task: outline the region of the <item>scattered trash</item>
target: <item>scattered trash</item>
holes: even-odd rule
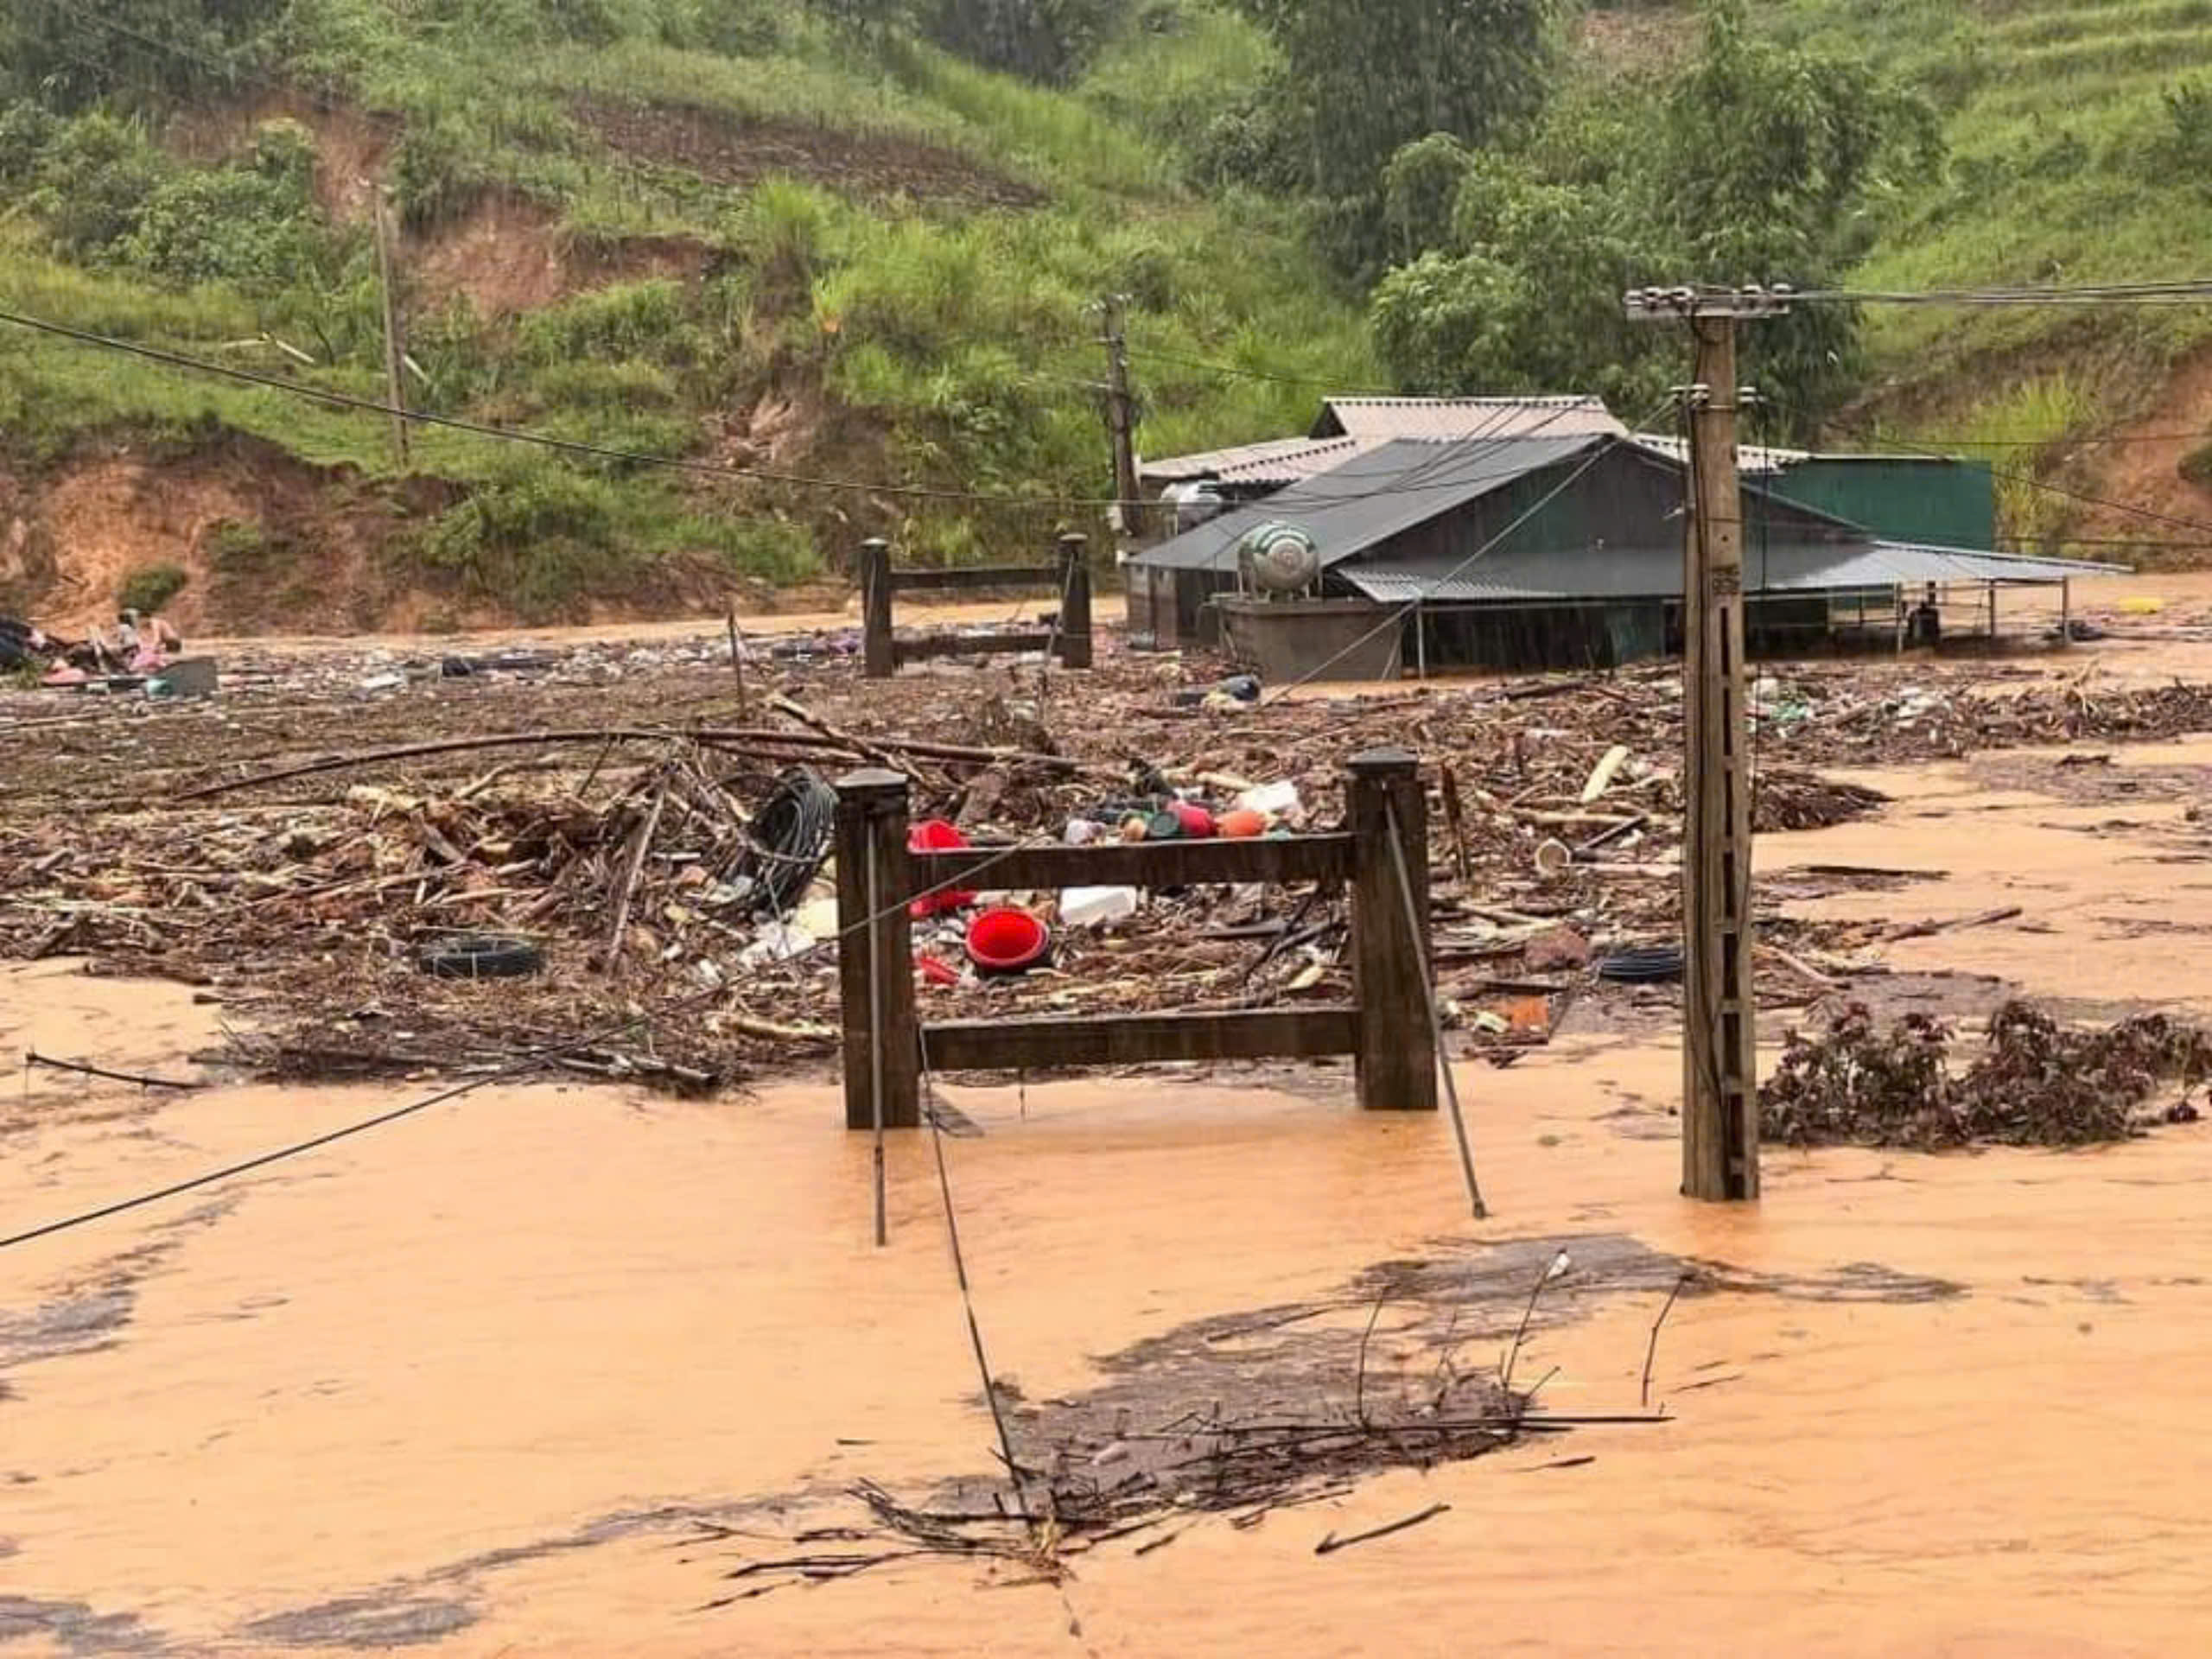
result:
[[[1598,961],[1597,974],[1600,979],[1614,982],[1630,983],[1665,982],[1681,978],[1684,971],[1683,952],[1679,945],[1633,946],[1610,952]]]
[[[1236,797],[1234,804],[1235,809],[1257,813],[1267,818],[1294,818],[1300,813],[1301,803],[1300,794],[1294,782],[1279,781],[1246,790]]]
[[[1078,928],[1100,926],[1135,915],[1139,906],[1139,895],[1135,887],[1116,886],[1075,887],[1063,890],[1059,899],[1059,918],[1064,927]]]
[[[1194,839],[1211,838],[1216,833],[1216,823],[1212,814],[1203,806],[1190,801],[1177,801],[1170,804],[1168,811],[1177,820],[1180,836]]]
[[[969,841],[956,826],[942,819],[926,819],[909,826],[908,850],[917,852],[968,850]],[[976,902],[977,893],[969,889],[944,888],[923,893],[910,902],[910,915],[918,919],[963,909]]]
[[[359,690],[368,694],[401,688],[406,684],[406,677],[404,673],[390,672],[373,676],[359,682]]]
[[[1523,966],[1528,972],[1541,974],[1581,969],[1590,962],[1592,952],[1589,939],[1572,926],[1562,925],[1548,929],[1530,938],[1523,949]]]
[[[792,923],[772,920],[763,923],[753,936],[753,942],[739,953],[739,962],[753,966],[765,962],[783,962],[804,956],[816,948],[820,940],[812,932]]]
[[[1548,880],[1555,879],[1566,874],[1573,865],[1573,852],[1563,842],[1548,837],[1538,844],[1534,855],[1534,864],[1538,874]]]
[[[1014,906],[981,911],[969,920],[965,938],[966,953],[980,972],[991,975],[1007,975],[1024,972],[1045,961],[1051,949],[1051,933],[1041,920],[1031,912]]]
[[[422,971],[441,978],[462,979],[512,978],[534,974],[543,969],[544,960],[542,948],[527,940],[503,935],[466,935],[432,942],[417,953]]]
[[[826,858],[835,823],[836,794],[810,767],[800,766],[785,771],[753,816],[736,873],[749,879],[757,893],[756,908],[788,913],[800,904]]]

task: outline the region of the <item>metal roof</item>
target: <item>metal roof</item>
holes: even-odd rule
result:
[[[1773,474],[1814,458],[1811,452],[1798,449],[1743,444],[1738,448],[1738,476]],[[1681,464],[1688,464],[1688,440],[1678,435],[1638,432],[1631,435],[1635,442]]]
[[[1211,479],[1221,482],[1281,487],[1322,473],[1360,451],[1359,441],[1344,437],[1324,440],[1297,437],[1271,440],[1217,450],[1139,462],[1140,478],[1151,483],[1166,484]]]
[[[1625,435],[1626,428],[1596,396],[1554,395],[1532,397],[1344,397],[1327,398],[1310,435],[1316,439],[1345,435],[1370,443],[1410,438],[1453,439],[1474,436],[1485,437]]]
[[[1469,441],[1401,440],[1357,454],[1298,487],[1286,490],[1223,515],[1132,556],[1128,563],[1144,568],[1235,570],[1236,543],[1250,530],[1271,521],[1299,525],[1313,537],[1325,566],[1337,563],[1402,531],[1537,470],[1560,463],[1608,440],[1592,435]]]
[[[1594,397],[1558,396],[1529,397],[1418,398],[1344,397],[1326,399],[1313,431],[1308,436],[1276,439],[1139,462],[1140,477],[1153,486],[1211,479],[1224,484],[1264,488],[1286,486],[1322,474],[1353,455],[1401,440],[1458,441],[1625,435],[1626,428]]]
[[[1421,600],[1447,602],[1539,602],[1678,598],[1682,591],[1682,550],[1676,545],[1486,555],[1466,563],[1444,560],[1343,566],[1331,574],[1363,596],[1388,605]],[[1755,543],[1745,550],[1745,588],[1751,593],[1803,593],[1929,583],[1981,582],[2052,583],[2074,575],[2114,574],[2125,567],[2071,560],[2031,557],[1886,542],[1835,543],[1796,543],[1761,548]]]

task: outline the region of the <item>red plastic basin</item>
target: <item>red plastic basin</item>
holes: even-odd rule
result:
[[[910,852],[965,850],[970,845],[955,825],[940,819],[929,819],[910,825],[908,842]],[[975,891],[948,889],[924,894],[910,902],[910,915],[917,919],[964,908],[976,901],[977,895]]]
[[[1038,917],[1018,908],[1002,908],[981,912],[969,922],[965,942],[967,954],[981,972],[1013,974],[1034,966],[1044,958],[1050,946],[1050,932]]]

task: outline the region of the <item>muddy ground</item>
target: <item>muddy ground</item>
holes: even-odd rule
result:
[[[1368,1473],[1252,1521],[1197,1513],[1067,1560],[914,1558],[737,1602],[747,1567],[800,1553],[874,1548],[861,1482],[922,1506],[990,1489],[997,1442],[949,1257],[937,1142],[893,1137],[887,1249],[870,1243],[868,1146],[841,1133],[835,1088],[802,1078],[685,1100],[577,1082],[509,1083],[242,1179],[9,1249],[0,1261],[1,1634],[27,1652],[1052,1653],[1462,1651],[1469,1629],[1508,1649],[1707,1653],[1717,1624],[1757,1652],[2171,1653],[2212,1620],[2199,1565],[2212,1532],[2186,1430],[2205,1404],[2196,1320],[2212,1311],[2199,1186],[2212,1172],[2212,1129],[2186,1124],[2094,1153],[1769,1152],[1757,1211],[1690,1206],[1676,1197],[1677,1041],[1660,992],[1637,1020],[1603,1018],[1591,987],[1541,1045],[1459,1066],[1491,1219],[1471,1222],[1445,1122],[1353,1113],[1344,1068],[944,1086],[969,1132],[941,1142],[988,1370],[1025,1459],[1065,1440],[1244,1405],[1319,1421],[1427,1389],[1442,1363],[1535,1391],[1537,1414],[1665,1418],[1523,1433],[1477,1459]],[[2212,1019],[2212,899],[2192,818],[2212,741],[2183,733],[1822,765],[1889,798],[1865,816],[1759,839],[1761,893],[1869,994],[1964,1016],[2018,992],[2085,1014],[2151,1008]],[[308,1088],[245,1082],[180,1095],[36,1071],[0,1108],[0,1209],[30,1226],[413,1098],[395,1084]],[[66,955],[8,970],[0,1042],[159,1074],[190,1066],[240,1014],[182,985],[88,976]],[[2144,690],[2212,679],[2212,645],[2147,637],[2026,669]],[[329,714],[288,712],[304,747],[423,712],[334,698]],[[1796,1011],[1778,1003],[1761,1023],[1764,1064]]]

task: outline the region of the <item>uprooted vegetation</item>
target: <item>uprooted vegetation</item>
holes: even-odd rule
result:
[[[2185,1095],[2212,1073],[2212,1037],[2158,1014],[2136,1016],[2101,1029],[2070,1029],[2029,1002],[2013,1001],[1999,1007],[1990,1020],[1984,1048],[1961,1072],[1949,1064],[1954,1031],[1940,1019],[1914,1012],[1883,1030],[1863,1004],[1851,1003],[1820,1036],[1792,1031],[1777,1074],[1760,1090],[1763,1135],[1799,1146],[1845,1145],[1940,1151],[1979,1145],[2070,1147],[2120,1141],[2142,1131],[2145,1105],[2171,1092],[2181,1095],[2158,1115],[2167,1121],[2190,1121],[2197,1114]]]

